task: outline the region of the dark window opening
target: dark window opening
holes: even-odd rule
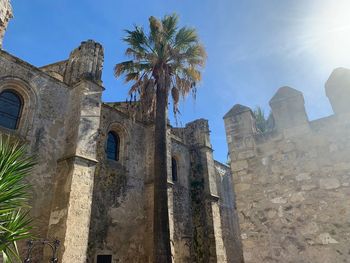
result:
[[[109,159],[118,161],[119,159],[119,146],[120,142],[119,137],[116,133],[112,132],[109,132],[108,134],[106,152],[108,160]]]
[[[97,263],[112,263],[112,256],[110,255],[98,255],[97,258]]]
[[[6,128],[14,130],[17,129],[20,116],[22,108],[22,100],[15,92],[8,90],[4,90],[0,95],[0,125]]]
[[[177,171],[177,162],[175,158],[172,158],[172,178],[173,182],[176,182],[178,178]]]

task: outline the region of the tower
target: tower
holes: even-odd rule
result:
[[[10,0],[0,0],[0,48],[2,48],[2,44],[3,40],[7,27],[9,21],[13,16],[12,9],[11,5]]]

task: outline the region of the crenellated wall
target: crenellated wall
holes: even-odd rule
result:
[[[294,263],[322,263],[349,262],[350,226],[350,168],[350,109],[349,105],[350,91],[350,73],[348,69],[339,68],[334,70],[326,84],[326,91],[335,113],[334,115],[314,121],[308,121],[304,105],[303,93],[289,87],[280,88],[270,102],[274,123],[273,129],[265,133],[259,133],[255,126],[255,118],[250,108],[236,104],[224,117],[239,218],[245,263],[277,262]]]

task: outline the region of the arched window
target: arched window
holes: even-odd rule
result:
[[[106,152],[108,160],[109,159],[118,161],[119,159],[119,149],[120,141],[119,137],[116,133],[112,132],[109,132],[108,134]]]
[[[175,158],[173,156],[172,158],[172,181],[175,182],[176,182],[178,178],[177,173],[177,167],[178,169],[177,165],[177,162]]]
[[[23,105],[22,100],[18,94],[10,90],[4,90],[0,95],[0,125],[9,129],[13,129],[13,130],[17,129],[21,113],[22,107]]]

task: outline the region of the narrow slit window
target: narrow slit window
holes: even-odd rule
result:
[[[178,178],[177,171],[177,162],[175,158],[172,158],[172,181],[175,182],[176,182]]]
[[[6,128],[14,130],[17,129],[22,109],[23,105],[22,100],[18,94],[10,90],[4,90],[0,95],[0,126],[2,126]]]
[[[112,255],[98,255],[97,258],[97,263],[112,263]]]
[[[112,132],[109,132],[108,134],[106,150],[106,154],[108,159],[118,161],[119,159],[119,151],[120,141],[119,137],[116,133]]]

